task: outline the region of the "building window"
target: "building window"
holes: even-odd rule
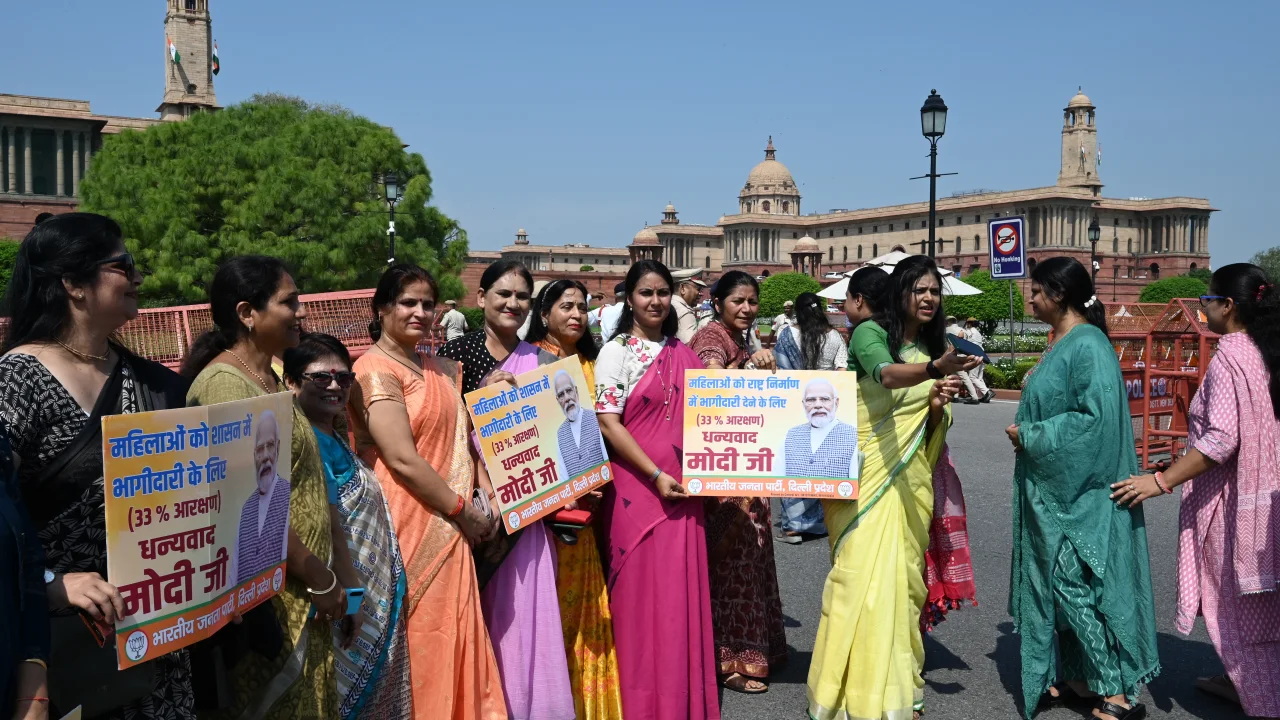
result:
[[[893,232],[895,227],[894,224],[890,224],[889,227],[889,232]]]
[[[962,267],[960,264],[956,264],[951,267],[952,272],[956,278],[960,278],[962,269]]]
[[[975,252],[980,250],[980,235],[976,234],[973,239],[974,240],[974,244],[973,248]]]
[[[848,246],[845,246],[842,251],[843,257],[843,261],[846,262],[848,261]]]
[[[857,249],[857,258],[862,260],[863,256],[863,246],[859,245]]]
[[[782,212],[784,213],[788,213],[789,211],[789,201],[783,201],[782,206]]]
[[[975,218],[974,222],[976,223],[980,223],[981,221],[981,215],[979,214],[975,214]]]
[[[963,222],[963,220],[962,216],[957,216],[956,220],[956,224],[960,226]]]
[[[938,218],[938,227],[945,226],[945,218]]]
[[[922,229],[927,227],[927,221],[923,221],[923,219],[920,224],[920,226]]]
[[[770,201],[766,200],[762,202],[762,208],[763,212],[768,213],[770,212],[771,206]]]
[[[1120,224],[1120,219],[1115,217],[1114,222],[1114,226],[1119,228]]]
[[[873,225],[873,227],[872,232],[874,233],[878,232],[878,225]]]
[[[1113,247],[1112,252],[1114,253],[1118,253],[1118,237],[1113,237]]]
[[[842,228],[842,236],[848,236],[848,228]]]
[[[196,11],[196,0],[185,0],[185,9],[190,12]]]
[[[863,228],[864,227],[860,226],[858,228],[858,234],[863,234]]]
[[[969,275],[981,269],[980,264],[976,263],[972,263],[969,268]]]
[[[1132,254],[1133,250],[1133,239],[1131,238],[1127,240],[1127,252]]]
[[[878,244],[873,243],[872,250],[872,252],[873,258],[878,256],[879,255],[878,250]]]
[[[1128,221],[1128,227],[1132,228],[1133,226],[1134,228],[1134,221],[1131,217]]]
[[[793,232],[792,237],[793,235],[793,239],[795,239],[799,237],[798,232]]]
[[[705,268],[710,269],[711,265],[711,260],[709,254],[705,259]]]

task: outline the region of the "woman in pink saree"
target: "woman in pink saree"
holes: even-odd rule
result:
[[[556,587],[556,552],[544,524],[539,521],[511,535],[478,547],[477,572],[482,589],[481,602],[500,673],[511,720],[573,720],[575,714]],[[516,262],[502,261],[491,264],[482,275],[476,303],[485,311],[484,328],[445,344],[438,354],[462,362],[464,392],[499,382],[512,382],[515,376],[558,359],[553,355],[519,339],[517,332],[529,314],[533,283],[527,268]]]
[[[1261,268],[1243,262],[1222,267],[1213,274],[1209,294],[1200,299],[1209,328],[1223,337],[1188,411],[1188,452],[1163,473],[1136,476],[1113,485],[1112,498],[1121,504],[1135,505],[1185,484],[1180,505],[1179,530],[1177,629],[1189,635],[1199,614],[1228,674],[1196,681],[1199,689],[1238,703],[1251,718],[1280,718],[1280,523],[1280,481],[1276,474],[1280,431],[1280,294]]]
[[[656,261],[644,260],[633,264],[625,279],[626,298],[617,333],[602,349],[596,364],[597,414],[613,460],[614,481],[605,487],[603,510],[607,572],[625,717],[652,720],[719,720],[703,504],[689,499],[681,483],[684,371],[703,367],[691,350],[675,338],[676,320],[669,310],[674,281],[666,267]]]

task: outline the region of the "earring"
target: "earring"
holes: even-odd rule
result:
[[[75,297],[75,299],[79,301],[84,301],[85,297],[83,293],[77,293]]]

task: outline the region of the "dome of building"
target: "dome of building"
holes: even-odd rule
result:
[[[765,159],[754,167],[750,172],[743,193],[746,194],[752,191],[759,192],[763,190],[776,191],[781,190],[794,191],[796,187],[794,179],[788,168],[782,163],[775,159],[775,149],[770,136],[765,152]]]
[[[1078,92],[1069,100],[1068,108],[1077,107],[1092,107],[1093,105],[1089,97],[1082,92],[1082,88],[1078,88]]]
[[[797,241],[791,253],[821,253],[821,250],[816,240],[806,234]]]
[[[657,232],[651,227],[645,227],[634,236],[633,240],[633,244],[638,245],[659,245],[660,241]]]
[[[673,213],[677,211],[673,204],[669,203],[664,210],[665,213]]]

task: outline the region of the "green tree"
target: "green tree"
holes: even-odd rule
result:
[[[0,238],[0,298],[4,295],[7,290],[7,286],[11,277],[13,268],[20,245],[19,241],[9,240],[4,238]],[[4,312],[1,308],[0,312]]]
[[[1009,280],[992,280],[989,270],[978,270],[963,276],[962,281],[982,291],[979,295],[945,295],[942,303],[946,315],[953,315],[962,320],[972,316],[981,322],[983,334],[990,337],[999,323],[1010,319],[1010,285],[1013,289],[1014,304],[1014,319],[1021,320],[1025,315],[1025,304],[1023,296],[1015,281]]]
[[[594,267],[591,265],[582,265],[580,268],[580,272],[590,272],[594,271]]]
[[[1280,245],[1265,251],[1260,252],[1254,255],[1250,262],[1262,268],[1273,282],[1280,280]]]
[[[431,206],[431,177],[421,154],[407,153],[393,131],[341,108],[311,105],[297,98],[267,94],[215,113],[196,114],[184,122],[159,124],[141,132],[124,132],[105,143],[82,187],[83,209],[112,216],[123,227],[127,245],[149,276],[142,288],[144,302],[151,305],[203,301],[218,263],[232,255],[255,253],[285,259],[304,293],[371,287],[386,265],[388,212],[379,178],[390,170],[400,176],[404,194],[396,213],[396,260],[423,264],[440,279],[442,298],[459,298],[463,292],[459,275],[467,253],[466,235],[456,222]]]
[[[1198,268],[1187,271],[1183,276],[1197,279],[1203,282],[1207,285],[1211,282],[1212,271],[1207,268]]]
[[[1166,303],[1175,298],[1195,298],[1208,293],[1207,284],[1197,278],[1184,276],[1176,276],[1155,281],[1143,288],[1139,300],[1145,303]]]
[[[773,275],[765,279],[760,285],[759,312],[761,317],[771,317],[782,312],[784,303],[789,300],[794,301],[796,297],[805,292],[818,293],[822,287],[819,282],[806,274],[793,272]]]

